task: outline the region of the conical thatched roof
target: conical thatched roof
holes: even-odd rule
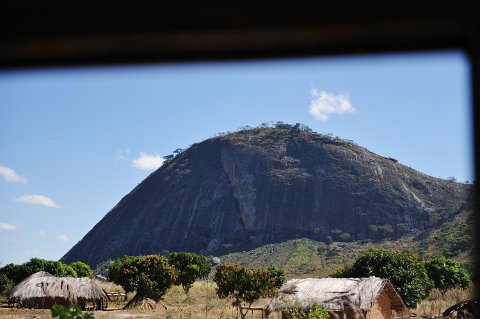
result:
[[[103,289],[91,279],[86,277],[80,278],[60,278],[63,279],[67,279],[69,285],[74,295],[75,299],[80,300],[98,300],[103,298],[106,299],[107,295]]]
[[[101,287],[89,278],[55,277],[47,272],[38,272],[28,277],[12,288],[9,294],[9,298],[21,303],[28,300],[37,299],[59,299],[64,300],[69,303],[74,303],[78,300],[98,300],[108,297]]]
[[[401,298],[388,280],[375,277],[367,278],[324,278],[292,279],[285,283],[280,289],[279,296],[273,299],[267,306],[267,310],[270,312],[295,308],[308,309],[315,303],[324,308],[331,311],[338,311],[345,310],[346,306],[351,307],[355,307],[365,311],[370,309],[383,289],[387,289],[387,293],[392,301],[392,308],[402,309],[406,308]]]

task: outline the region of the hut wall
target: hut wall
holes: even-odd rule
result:
[[[367,319],[390,319],[392,318],[392,314],[391,301],[385,290],[383,290],[370,310],[367,316]]]
[[[70,306],[72,303],[67,300],[63,298],[50,298],[44,297],[46,298],[31,298],[23,300],[18,303],[17,302],[17,307],[33,308],[40,309],[50,309],[54,304],[58,304],[66,306]]]
[[[366,319],[365,315],[362,311],[355,309],[348,309],[344,311],[329,311],[330,319]]]

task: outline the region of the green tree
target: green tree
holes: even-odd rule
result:
[[[333,241],[332,236],[328,235],[325,237],[324,243],[327,245],[333,244],[332,243]]]
[[[148,255],[135,257],[129,256],[116,260],[109,268],[109,278],[118,284],[122,285],[126,292],[137,291],[135,297],[125,306],[128,307],[142,301],[147,298],[149,298],[157,302],[164,296],[167,291],[175,282],[179,273],[174,266],[170,265],[165,257],[158,255]]]
[[[19,273],[21,278],[20,281],[33,274],[40,271],[46,271],[47,263],[48,261],[43,259],[37,258],[31,258],[30,260],[24,263],[20,266],[20,270]],[[54,275],[53,273],[50,274]]]
[[[0,269],[0,275],[5,275],[8,279],[12,281],[15,286],[17,284],[24,279],[23,274],[23,270],[21,265],[16,265],[12,263],[10,263],[1,268]]]
[[[139,262],[142,257],[138,256],[125,256],[124,258],[120,258],[111,263],[109,267],[109,272],[108,274],[109,280],[114,282],[122,286],[127,293],[132,292],[136,290],[138,285],[140,272],[139,267],[138,269]]]
[[[364,277],[375,276],[389,280],[400,295],[407,306],[413,309],[418,302],[428,296],[432,288],[433,284],[428,276],[425,268],[422,262],[415,257],[412,252],[401,252],[389,251],[373,248],[359,255],[353,263],[337,271],[333,275],[336,277]]]
[[[77,274],[74,269],[70,266],[62,263],[58,261],[45,261],[45,266],[43,270],[57,277],[78,277]]]
[[[443,257],[439,257],[430,260],[424,264],[429,278],[433,281],[435,288],[439,289],[444,293],[448,290],[454,288],[462,288],[464,289],[468,287],[470,283],[470,276],[468,271],[464,265],[454,260]]]
[[[257,269],[251,270],[234,263],[225,263],[217,266],[217,270],[214,279],[217,285],[217,294],[219,298],[225,298],[232,297],[233,301],[232,305],[239,308],[239,310],[241,318],[245,318],[248,310],[242,311],[240,307],[243,303],[250,307],[254,302],[263,297],[272,296],[276,295],[276,290],[274,281],[268,272],[263,269]]]
[[[350,240],[351,236],[349,233],[343,232],[339,235],[339,237],[342,241],[346,242]]]
[[[188,293],[190,288],[192,287],[195,280],[207,278],[211,270],[211,266],[210,263],[206,257],[194,253],[188,252],[176,252],[168,255],[168,262],[172,265],[177,269],[179,273],[175,283],[177,285],[181,285],[186,293]]]
[[[51,261],[38,258],[31,258],[30,260],[20,265],[9,264],[5,266],[0,269],[0,274],[3,273],[16,284],[17,284],[29,276],[37,272],[42,271],[48,272],[53,275],[59,277],[78,277],[75,271],[73,268],[58,261]]]
[[[282,284],[286,283],[286,276],[284,270],[274,265],[270,265],[264,270],[269,274],[273,281],[273,283],[276,288],[280,288]]]
[[[80,261],[76,261],[78,262],[74,262],[69,265],[76,273],[78,277],[84,277],[93,278],[93,272],[89,265],[86,264]]]
[[[0,274],[0,294],[7,294],[10,289],[13,288],[14,284],[14,281],[9,278],[6,274]]]

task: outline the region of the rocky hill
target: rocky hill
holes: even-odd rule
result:
[[[216,255],[251,249],[265,244],[282,242],[297,238],[305,238],[322,242],[347,242],[398,238],[433,231],[443,224],[453,221],[467,210],[470,186],[429,176],[401,164],[395,159],[377,155],[350,141],[316,133],[303,126],[282,124],[275,127],[259,127],[211,138],[193,145],[170,159],[127,195],[79,242],[62,259],[65,263],[80,260],[93,266],[102,261],[128,255],[146,254],[163,250],[176,251],[191,251]]]

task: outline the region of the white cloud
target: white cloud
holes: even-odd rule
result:
[[[41,230],[39,231],[34,233],[34,235],[38,236],[43,237],[47,236],[47,234],[45,230]]]
[[[18,226],[6,223],[0,223],[0,230],[11,231],[18,229]]]
[[[56,238],[59,240],[64,242],[68,242],[70,240],[68,236],[65,234],[61,234],[63,235],[60,235]]]
[[[325,91],[320,91],[313,87],[310,92],[311,94],[311,99],[309,107],[309,112],[317,119],[323,121],[327,121],[332,114],[336,114],[340,115],[346,113],[351,113],[357,111],[352,105],[347,94],[339,93],[341,94],[335,94]]]
[[[162,165],[164,161],[162,157],[158,154],[153,155],[147,154],[141,152],[139,157],[138,158],[133,160],[132,162],[132,166],[139,169],[146,170],[153,170],[157,169]]]
[[[56,203],[50,198],[42,195],[34,194],[32,195],[23,195],[17,198],[16,201],[17,201],[30,204],[41,205],[48,207],[55,208],[59,208],[63,207]]]
[[[128,160],[130,155],[130,150],[128,149],[123,149],[125,150],[121,150],[117,151],[117,154],[115,160],[117,161],[121,161]]]
[[[0,165],[0,175],[2,175],[5,180],[10,183],[26,183],[27,181],[27,179],[23,176],[18,175],[13,169],[2,165]]]

